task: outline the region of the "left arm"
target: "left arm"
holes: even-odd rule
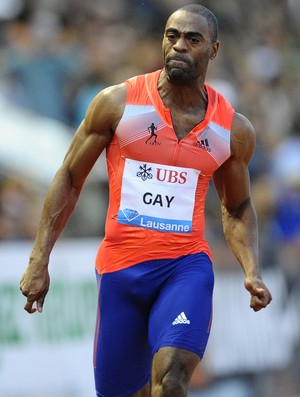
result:
[[[250,184],[248,168],[248,164],[254,151],[255,145],[255,133],[253,128],[249,121],[242,115],[235,113],[232,126],[231,151],[231,156],[215,173],[213,178],[216,189],[221,202],[223,228],[225,237],[232,251],[241,265],[245,274],[245,286],[251,295],[251,301],[250,305],[253,310],[257,311],[265,307],[271,302],[272,298],[270,293],[261,278],[258,260],[258,233],[256,212],[251,200],[250,191]]]

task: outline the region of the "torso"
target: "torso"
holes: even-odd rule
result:
[[[207,86],[208,102],[207,111],[201,108],[180,109],[173,101],[170,105],[166,96],[161,97],[157,85],[158,72],[128,80],[128,92],[125,109],[112,141],[107,150],[107,157],[110,191],[110,202],[106,225],[106,234],[98,253],[97,268],[100,273],[118,270],[146,260],[165,258],[172,258],[196,252],[206,252],[210,257],[210,250],[204,236],[204,208],[206,192],[213,172],[230,156],[230,132],[233,110],[216,92]],[[171,229],[167,226],[174,223],[180,227]],[[155,134],[151,134],[151,125],[155,126]]]

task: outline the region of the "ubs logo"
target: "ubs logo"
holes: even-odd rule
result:
[[[165,181],[169,183],[177,184],[185,184],[187,180],[187,172],[184,171],[180,172],[173,170],[157,168],[157,180],[162,182]]]
[[[180,172],[176,170],[167,169],[161,168],[157,168],[156,171],[156,180],[160,182],[165,182],[174,184],[178,184],[177,183],[181,185],[186,183],[187,181],[187,172],[183,171]],[[147,163],[139,166],[139,171],[135,175],[145,181],[148,179],[152,179],[153,177],[152,170],[152,166],[148,167]]]
[[[148,180],[146,179],[151,179],[153,178],[153,174],[151,173],[152,169],[152,167],[148,167],[147,164],[144,164],[139,166],[139,170],[136,175],[136,176],[141,178],[144,181]]]

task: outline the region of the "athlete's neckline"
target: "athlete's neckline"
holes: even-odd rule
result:
[[[165,106],[159,92],[158,87],[158,81],[163,69],[160,69],[156,71],[146,75],[146,85],[147,90],[152,102],[160,116],[167,125],[174,130],[173,125],[170,109]],[[203,130],[208,124],[212,117],[214,109],[212,97],[212,92],[209,85],[206,82],[204,83],[207,94],[208,101],[207,102],[207,108],[203,119],[190,130],[182,139],[178,140],[180,142],[192,133],[199,132],[199,130]],[[149,81],[147,81],[152,75],[153,77],[153,85],[149,84]]]

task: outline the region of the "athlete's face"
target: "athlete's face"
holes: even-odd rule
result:
[[[210,59],[214,59],[217,53],[219,46],[219,42],[212,42],[208,24],[204,16],[180,10],[172,14],[167,22],[162,45],[165,70],[171,80],[175,82],[188,83],[195,82],[201,76],[205,77],[208,63]]]

